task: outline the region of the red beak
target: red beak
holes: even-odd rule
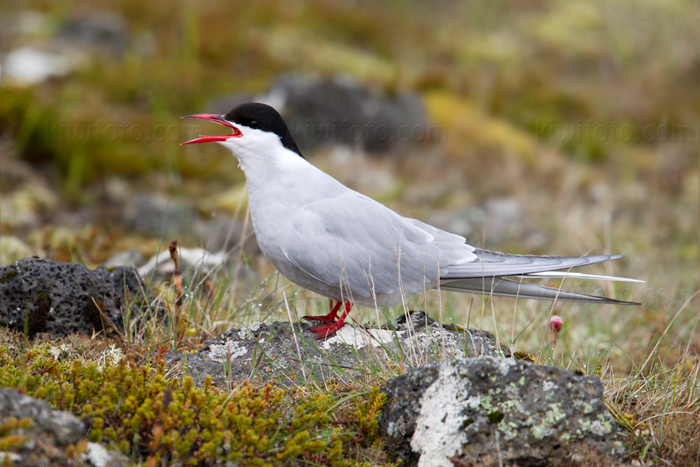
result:
[[[225,141],[231,138],[244,136],[239,129],[230,123],[223,119],[223,117],[219,115],[207,114],[195,114],[182,117],[183,118],[190,118],[201,119],[211,121],[231,128],[234,132],[230,135],[212,136],[203,136],[181,143],[181,145],[184,145],[217,141]]]

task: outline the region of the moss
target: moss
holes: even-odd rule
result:
[[[21,449],[30,439],[30,437],[22,434],[17,434],[12,432],[28,429],[32,426],[32,420],[27,418],[19,419],[13,417],[9,417],[0,424],[0,452],[15,452]]]
[[[522,360],[529,361],[534,363],[536,358],[532,355],[525,352],[519,351],[517,351],[513,353],[513,357],[517,360]]]
[[[504,414],[502,412],[498,411],[493,411],[495,412],[491,412],[488,416],[488,420],[489,424],[496,424],[500,423],[503,419],[504,418]]]
[[[358,421],[362,435],[366,444],[378,443],[380,439],[379,434],[379,421],[378,416],[385,404],[387,399],[387,394],[379,392],[379,388],[373,388],[369,395],[368,399],[358,404],[355,412],[355,416]]]
[[[328,465],[356,465],[351,446],[375,444],[379,442],[377,417],[385,401],[385,396],[375,389],[367,393],[343,394],[342,398],[359,399],[356,410],[342,423],[346,426],[342,430],[332,416],[341,396],[334,393],[310,393],[301,390],[285,391],[270,385],[258,386],[246,381],[231,393],[218,390],[208,377],[202,387],[197,387],[189,377],[179,380],[167,380],[164,362],[151,366],[139,366],[124,359],[118,364],[107,363],[101,367],[91,363],[61,361],[52,354],[50,345],[45,343],[13,357],[7,348],[0,349],[0,385],[20,389],[33,397],[46,400],[56,409],[72,412],[87,424],[87,439],[116,447],[137,462],[191,465],[224,462],[258,466],[277,465],[293,460]]]
[[[18,272],[17,271],[13,269],[9,269],[1,278],[0,276],[0,284],[3,284],[9,280],[17,276]]]

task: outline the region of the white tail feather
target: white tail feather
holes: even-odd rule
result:
[[[646,281],[637,279],[620,277],[572,272],[549,271],[545,272],[540,272],[517,276],[515,277],[526,278],[540,277],[547,278],[570,278],[594,280],[600,280],[624,282],[646,283]]]

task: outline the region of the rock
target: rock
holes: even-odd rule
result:
[[[127,21],[123,15],[117,11],[99,9],[88,11],[81,15],[72,17],[59,26],[56,36],[57,40],[66,42],[69,47],[78,47],[97,52],[106,52],[116,57],[122,56],[128,44],[129,26]]]
[[[186,365],[186,373],[201,384],[207,376],[211,376],[215,385],[224,386],[229,383],[253,379],[264,381],[275,380],[284,386],[303,383],[310,380],[324,381],[328,379],[348,380],[366,375],[368,363],[384,366],[389,362],[403,362],[410,367],[422,365],[457,355],[479,356],[484,355],[509,355],[509,351],[498,346],[493,336],[486,331],[465,330],[450,326],[441,326],[422,312],[411,312],[408,322],[404,315],[390,325],[371,329],[358,328],[348,324],[330,338],[319,342],[310,329],[318,326],[319,322],[311,321],[294,322],[294,333],[288,323],[278,322],[269,325],[258,322],[247,328],[231,330],[206,342],[199,352],[187,355],[177,352],[169,352],[164,358],[169,365]]]
[[[104,267],[109,268],[123,266],[135,268],[146,263],[146,259],[137,249],[129,249],[129,250],[118,252],[111,257],[104,263]]]
[[[16,444],[4,452],[0,452],[0,463],[8,457],[15,465],[28,466],[46,466],[50,465],[61,466],[78,465],[75,458],[66,454],[68,447],[74,446],[85,437],[85,427],[82,421],[69,412],[52,410],[47,402],[30,397],[8,388],[0,388],[0,427],[11,419],[29,421],[28,425],[11,429],[5,436],[7,441],[12,435],[24,437],[24,441]],[[83,460],[96,467],[114,467],[127,465],[128,459],[121,452],[109,450],[96,443],[87,443],[87,449],[83,456]]]
[[[109,333],[114,327],[123,331],[123,307],[130,306],[132,302],[140,305],[135,308],[148,306],[140,278],[134,268],[122,267],[107,269],[103,267],[92,271],[83,265],[74,263],[57,263],[47,259],[25,258],[0,269],[0,324],[19,331],[27,330],[29,337],[39,333],[48,333],[56,337],[61,337],[74,333],[90,334],[103,330]]]
[[[178,248],[178,265],[181,273],[190,273],[207,274],[221,267],[229,256],[223,252],[213,253],[201,248]],[[170,255],[169,249],[165,249],[151,258],[137,270],[140,276],[150,278],[162,278],[170,276],[175,272],[175,265]]]
[[[0,185],[3,189],[0,198],[0,227],[6,227],[15,232],[20,229],[37,228],[49,217],[61,207],[59,199],[50,186],[49,182],[24,160],[20,160],[12,154],[8,155],[9,150],[3,147],[0,151],[0,164],[2,168],[0,172]]]
[[[608,465],[620,459],[623,449],[612,440],[618,427],[604,404],[602,382],[597,378],[528,362],[487,356],[478,358],[455,358],[414,370],[388,381],[381,389],[389,397],[380,417],[380,431],[387,444],[387,450],[391,456],[402,459],[409,466],[429,466],[476,465],[490,466],[507,465],[529,466],[570,465],[583,453],[589,459],[594,458],[597,465]]]
[[[200,240],[204,248],[211,251],[230,251],[239,246],[243,239],[243,249],[250,255],[259,254],[259,249],[251,226],[244,233],[244,225],[231,217],[220,213],[210,219],[201,218],[195,209],[185,201],[180,199],[158,195],[142,193],[122,202],[125,206],[122,215],[127,228],[152,236],[158,236],[166,239],[179,238],[196,238]]]
[[[197,215],[195,210],[185,202],[160,195],[145,194],[136,195],[125,204],[123,215],[124,222],[129,229],[149,235],[161,236],[165,238],[173,238],[180,237],[184,234],[195,234],[193,227]]]
[[[55,445],[64,447],[77,442],[83,437],[85,427],[78,418],[67,412],[51,410],[47,402],[35,399],[8,388],[0,388],[0,419],[5,420],[11,417],[18,419],[28,418],[32,420],[32,426],[26,434],[33,434],[32,438],[36,439],[36,435],[41,434],[50,438],[54,441]]]
[[[472,244],[477,244],[474,240],[482,235],[483,229],[487,216],[486,211],[480,207],[475,207],[471,208],[451,209],[436,210],[430,213],[427,218],[426,222],[436,227],[471,239]]]
[[[129,459],[119,451],[107,449],[99,443],[88,442],[86,451],[83,455],[83,460],[95,467],[117,467],[129,465]]]
[[[12,450],[11,457],[16,465],[68,465],[68,460],[63,452],[65,448],[78,442],[84,435],[85,428],[82,422],[75,416],[67,412],[52,410],[47,402],[35,399],[8,388],[0,388],[0,420],[5,423],[12,417],[18,420],[25,419],[31,420],[30,426],[13,430],[12,434],[28,437],[24,443]],[[40,460],[45,460],[45,464],[41,464]]]
[[[302,150],[308,150],[325,143],[348,145],[352,147],[360,146],[371,152],[385,151],[398,142],[420,142],[428,121],[427,114],[419,97],[413,93],[403,92],[392,95],[382,90],[370,89],[349,76],[336,76],[329,78],[287,74],[281,76],[266,95],[259,96],[254,100],[272,105],[283,115],[295,140]],[[237,104],[250,99],[249,95],[231,98],[220,99],[211,106],[214,112],[225,113]]]
[[[486,233],[488,241],[494,241],[499,243],[508,238],[517,238],[522,232],[522,221],[525,216],[524,209],[521,203],[514,198],[507,197],[495,198],[487,200],[485,204],[486,218]]]
[[[236,251],[242,247],[245,253],[250,256],[260,254],[260,252],[252,226],[248,225],[247,228],[240,222],[226,215],[218,214],[212,220],[206,221],[200,219],[195,224],[195,228],[198,238],[202,239],[203,247],[210,251]]]
[[[25,46],[13,50],[6,55],[2,69],[4,75],[12,82],[19,85],[35,85],[52,78],[65,77],[84,61],[84,57],[75,51],[49,48],[46,50],[33,47]]]
[[[548,238],[534,223],[529,220],[521,203],[514,198],[504,197],[488,200],[480,206],[451,210],[441,210],[435,211],[429,215],[426,221],[430,224],[447,231],[462,235],[468,238],[471,244],[477,244],[481,241],[491,245],[496,245],[509,240],[518,240],[522,242],[529,248],[540,248],[546,245]],[[485,235],[485,239],[481,238]]]
[[[15,16],[12,26],[7,38],[0,34],[0,39],[10,43],[12,37],[27,31],[37,36],[30,44],[17,48],[6,54],[2,69],[2,78],[19,85],[36,85],[53,78],[59,78],[67,76],[77,68],[89,62],[91,53],[108,54],[117,57],[123,56],[128,44],[129,26],[124,16],[117,12],[106,10],[94,10],[69,18],[58,27],[55,37],[47,39],[51,29],[49,25],[53,23],[49,16],[38,12],[25,11]],[[4,21],[3,27],[9,23]]]

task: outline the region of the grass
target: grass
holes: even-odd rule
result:
[[[165,416],[151,411],[154,396],[147,396],[153,390],[162,397],[177,386],[187,394],[195,388],[177,373],[170,372],[165,380],[163,366],[140,369],[128,362],[168,348],[198,349],[202,339],[216,334],[233,323],[242,326],[258,319],[296,320],[301,313],[319,314],[327,312],[327,300],[309,298],[308,293],[271,275],[237,310],[222,306],[230,315],[213,318],[212,298],[206,290],[230,291],[231,283],[224,274],[214,274],[212,288],[204,288],[202,280],[193,277],[188,296],[181,308],[186,330],[184,340],[176,338],[180,332],[173,317],[145,317],[142,326],[133,325],[127,338],[111,343],[98,339],[71,337],[62,342],[52,342],[44,338],[28,345],[21,336],[4,337],[3,385],[20,388],[37,397],[48,397],[54,407],[74,412],[89,423],[91,440],[113,442],[135,460],[163,459],[165,451],[182,460],[206,458],[206,450],[218,445],[216,440],[182,439],[176,447],[172,436],[161,443],[160,420]],[[462,297],[457,294],[447,294],[439,300],[417,298],[404,309],[412,309],[416,301],[432,315],[440,314],[441,305],[444,321],[493,330],[500,341],[515,350],[528,352],[535,361],[598,376],[604,381],[606,400],[612,413],[623,427],[630,459],[670,461],[675,465],[691,465],[697,457],[697,445],[686,441],[696,426],[700,400],[700,362],[685,347],[672,365],[663,349],[685,309],[681,306],[672,320],[654,338],[643,359],[636,360],[617,344],[590,347],[573,340],[571,325],[568,321],[555,348],[544,323],[549,304],[536,302],[516,307],[520,317],[515,316],[513,329],[496,326],[511,309],[505,310],[499,298],[474,300],[467,321],[455,315]],[[276,398],[271,402],[279,413],[294,417],[313,412],[322,433],[333,433],[334,421],[343,421],[349,410],[356,414],[345,431],[311,437],[324,442],[303,447],[307,439],[296,430],[270,440],[235,435],[242,445],[237,452],[250,444],[250,458],[244,457],[241,465],[256,465],[247,462],[268,462],[269,455],[290,455],[294,462],[315,461],[337,465],[343,459],[375,465],[385,462],[372,420],[363,406],[380,403],[369,397],[368,388],[377,387],[389,378],[434,361],[413,348],[391,354],[388,360],[381,353],[357,354],[359,365],[351,370],[335,366],[337,372],[353,382],[348,386],[335,387],[313,377],[312,368],[308,366],[306,384],[275,392]],[[135,437],[128,427],[103,439],[101,418],[94,423],[85,411],[85,404],[61,389],[58,393],[52,384],[62,384],[63,375],[79,373],[92,383],[86,401],[98,398],[104,403],[110,381],[152,380],[154,386],[139,404],[148,412],[152,433],[146,434],[141,421],[132,426],[141,434]],[[226,404],[225,400],[245,401],[259,397],[255,386],[233,382],[213,404]],[[401,308],[376,310],[361,308],[352,313],[359,323],[375,320],[377,311],[381,322],[404,312]],[[324,399],[323,408],[311,412],[292,401]],[[207,410],[205,400],[193,395],[192,405]],[[258,306],[262,298],[272,296],[279,298],[263,308]],[[339,437],[345,439],[342,457],[333,443]],[[299,334],[300,346],[318,345]],[[204,394],[218,394],[220,390],[205,384]],[[74,391],[86,391],[73,377]],[[166,286],[161,293],[164,300],[173,292]],[[121,426],[119,419],[110,420],[111,427]],[[180,422],[174,419],[170,426],[179,430]],[[63,393],[60,401],[49,395]],[[115,353],[114,344],[125,351]],[[130,439],[140,440],[137,448]],[[359,379],[354,375],[359,369],[362,373]]]

